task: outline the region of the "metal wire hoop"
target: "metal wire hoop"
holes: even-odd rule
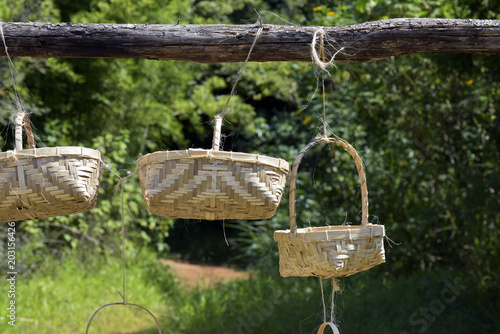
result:
[[[89,321],[87,325],[86,332],[86,334],[88,334],[90,326],[93,320],[93,319],[97,314],[99,312],[103,309],[109,306],[117,305],[134,306],[138,307],[148,312],[155,321],[159,334],[162,334],[160,326],[158,321],[156,317],[149,310],[142,306],[137,304],[124,302],[114,302],[116,303],[112,303],[106,304],[102,306],[94,312]]]

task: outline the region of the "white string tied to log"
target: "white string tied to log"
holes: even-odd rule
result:
[[[263,31],[263,27],[261,18],[259,13],[256,11],[259,17],[259,27],[255,35],[255,37],[244,62],[241,68],[238,73],[233,85],[230,93],[222,112],[216,115],[215,118],[214,133],[212,145],[212,150],[219,151],[220,147],[221,130],[223,119],[227,113],[231,112],[233,110],[228,108],[231,98],[235,93],[236,88],[238,83],[241,78],[244,71],[259,37]]]
[[[314,32],[311,44],[311,55],[314,63],[322,72],[322,82],[323,116],[323,136],[327,137],[326,111],[325,86],[324,77],[325,73],[331,76],[327,68],[331,65],[335,66],[333,63],[337,54],[343,50],[343,46],[333,54],[329,61],[326,61],[325,48],[324,46],[325,42],[325,30],[321,27]],[[335,304],[334,300],[335,292],[339,290],[337,283],[335,278],[332,278],[332,287],[330,311],[330,321],[327,320],[326,307],[322,278],[319,277],[322,297],[323,311],[323,322],[319,328],[317,334],[323,334],[327,326],[330,327],[334,334],[341,334],[335,323]],[[316,45],[318,41],[318,35],[320,44],[319,53],[316,50]]]
[[[317,67],[321,69],[322,74],[321,78],[322,88],[323,110],[323,136],[328,137],[327,133],[326,112],[326,106],[325,79],[325,73],[332,77],[328,71],[328,66],[333,65],[336,69],[336,67],[333,63],[336,55],[344,49],[343,47],[336,51],[328,62],[326,60],[326,54],[324,45],[325,43],[325,34],[324,28],[320,27],[314,32],[311,44],[311,53],[312,59],[314,63]],[[316,46],[319,35],[319,45],[320,43],[319,54],[316,50]]]
[[[322,26],[320,27],[314,32],[311,44],[311,54],[313,62],[317,66],[322,70],[327,72],[327,67],[333,64],[335,59],[336,55],[344,49],[344,47],[342,47],[335,52],[332,56],[329,61],[326,61],[326,57],[324,47],[324,42],[326,33]],[[316,50],[316,46],[318,39],[318,35],[320,42],[320,55]]]

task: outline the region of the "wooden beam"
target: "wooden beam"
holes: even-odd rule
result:
[[[33,23],[2,22],[2,27],[10,56],[56,58],[130,58],[192,61],[202,63],[239,62],[244,60],[258,30],[258,25],[166,25],[144,24],[46,23]],[[336,56],[336,62],[369,62],[392,56],[416,53],[480,53],[500,54],[500,20],[426,19],[418,19],[412,18],[375,21],[346,26],[324,27],[327,43],[326,48],[330,55],[343,48]],[[255,62],[276,61],[310,61],[312,36],[318,27],[263,25],[263,31],[258,40],[250,60]],[[0,48],[0,55],[6,56],[4,49]]]

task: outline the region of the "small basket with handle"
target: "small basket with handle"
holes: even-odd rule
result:
[[[91,210],[96,204],[100,180],[102,157],[100,151],[82,147],[70,147],[36,148],[28,117],[24,112],[20,112],[15,115],[15,150],[0,153],[0,222],[37,219],[72,214]],[[26,130],[30,149],[24,149],[22,140],[23,126]]]
[[[362,162],[355,149],[344,140],[336,138],[318,137],[303,148],[298,154],[292,167],[290,186],[290,200],[289,204],[290,218],[290,230],[276,230],[273,236],[279,247],[279,261],[280,273],[281,277],[300,276],[311,276],[327,278],[345,277],[371,268],[386,261],[383,240],[385,234],[384,225],[376,225],[368,223],[368,194],[365,174]],[[298,168],[303,157],[309,149],[321,143],[333,143],[346,149],[354,159],[358,172],[361,184],[362,206],[362,220],[361,225],[355,226],[344,225],[302,228],[297,230],[295,204],[295,196]]]
[[[148,210],[154,214],[171,218],[199,219],[206,220],[239,219],[266,219],[273,216],[280,202],[289,171],[289,164],[285,160],[261,155],[236,152],[219,151],[222,117],[218,115],[215,118],[215,128],[212,150],[198,149],[190,149],[179,151],[161,151],[145,155],[138,160],[137,164],[142,192]]]

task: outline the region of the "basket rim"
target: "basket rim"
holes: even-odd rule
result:
[[[200,159],[207,158],[211,160],[228,160],[232,161],[254,163],[268,166],[282,170],[284,172],[289,173],[290,165],[287,161],[280,158],[271,157],[259,154],[252,154],[239,152],[225,151],[218,151],[210,149],[194,149],[190,148],[185,150],[163,151],[159,151],[147,154],[139,158],[137,162],[137,168],[141,168],[147,165],[166,162],[165,161],[181,159]]]
[[[383,225],[367,224],[369,225],[338,225],[314,227],[300,228],[296,230],[296,234],[289,229],[285,230],[278,230],[274,231],[275,240],[277,236],[286,236],[287,238],[292,237],[302,239],[309,241],[327,242],[328,240],[337,239],[365,238],[368,237],[381,237],[385,236],[385,226]]]
[[[60,147],[48,147],[29,149],[17,150],[10,150],[6,152],[0,152],[0,161],[6,161],[11,160],[14,158],[36,158],[59,157],[77,157],[90,158],[98,160],[103,160],[101,152],[97,150],[79,146],[64,146]]]

